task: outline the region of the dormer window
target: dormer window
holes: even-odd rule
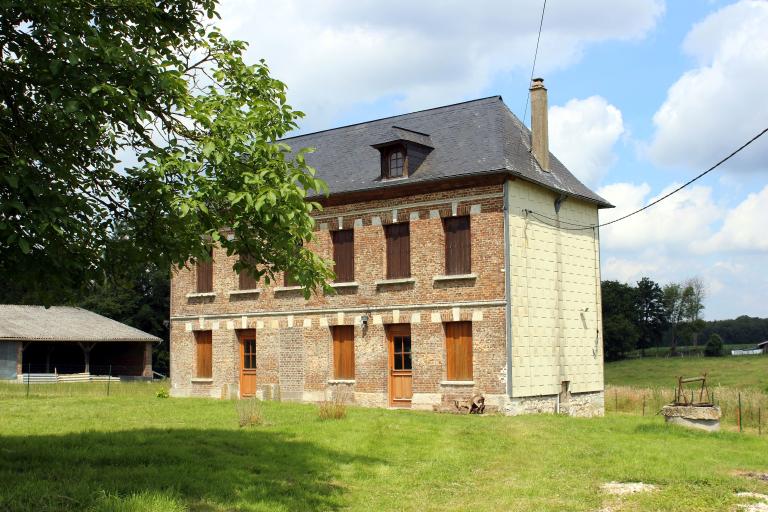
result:
[[[393,125],[390,132],[385,132],[385,139],[371,146],[380,152],[381,164],[381,180],[406,178],[414,175],[424,163],[429,153],[434,149],[429,135]]]
[[[389,150],[383,174],[385,178],[398,178],[406,176],[406,161],[404,148],[400,147],[396,147]]]

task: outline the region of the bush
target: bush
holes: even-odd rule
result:
[[[320,404],[318,413],[321,420],[338,419],[342,419],[346,417],[347,411],[346,403],[348,394],[346,387],[342,389],[336,389],[331,400],[325,400]]]
[[[240,427],[253,426],[264,424],[264,418],[262,405],[261,401],[256,398],[249,398],[235,401],[235,407],[238,414],[238,423]]]
[[[705,356],[710,357],[719,357],[723,355],[723,340],[718,334],[714,333],[710,335],[710,336],[706,344],[705,351]]]
[[[159,398],[169,398],[169,393],[167,389],[161,388],[163,389],[158,390],[156,394],[156,397]]]

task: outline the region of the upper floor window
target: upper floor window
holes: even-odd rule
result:
[[[407,162],[405,148],[399,145],[391,148],[383,154],[383,161],[382,178],[398,178],[407,176]]]
[[[252,290],[258,288],[258,281],[248,270],[242,269],[239,274],[239,290]],[[246,256],[241,256],[241,261],[251,263],[252,259]]]
[[[452,275],[469,274],[471,271],[471,247],[470,216],[459,216],[457,217],[447,217],[443,219],[444,230],[445,234],[445,271],[446,275]]]
[[[387,279],[409,278],[411,274],[410,263],[410,232],[408,223],[385,225],[387,270]]]
[[[196,263],[196,291],[199,293],[208,293],[213,291],[213,270],[212,251],[210,248],[209,251],[210,259],[206,261],[202,260],[198,260]]]
[[[336,282],[343,283],[349,283],[354,281],[354,232],[351,228],[346,230],[333,231],[331,234],[333,246],[334,270],[336,277]]]

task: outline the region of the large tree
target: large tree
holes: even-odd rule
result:
[[[650,347],[660,342],[667,322],[663,291],[657,283],[644,276],[637,284],[636,291],[636,306],[637,323],[640,334],[637,344],[643,355],[645,355],[645,349]]]
[[[271,77],[264,62],[248,66],[242,58],[246,43],[228,40],[209,23],[216,16],[214,0],[177,0],[172,2],[91,0],[31,0],[0,3],[0,275],[12,278],[48,303],[60,301],[62,296],[111,275],[115,268],[151,264],[163,269],[208,257],[210,244],[218,244],[228,252],[246,256],[249,272],[268,278],[287,270],[310,291],[332,276],[328,266],[303,245],[313,236],[311,213],[318,205],[306,196],[326,190],[304,159],[304,154],[276,141],[294,128],[302,114],[286,104],[286,85]]]
[[[628,352],[633,351],[641,334],[635,323],[636,315],[636,289],[627,284],[609,280],[602,282],[602,305],[604,350],[606,360],[612,361],[624,358]]]

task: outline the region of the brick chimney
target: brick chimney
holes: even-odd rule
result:
[[[547,90],[544,86],[542,78],[534,78],[532,82],[530,90],[531,110],[532,154],[544,171],[550,171],[549,158],[548,119],[548,111]]]

